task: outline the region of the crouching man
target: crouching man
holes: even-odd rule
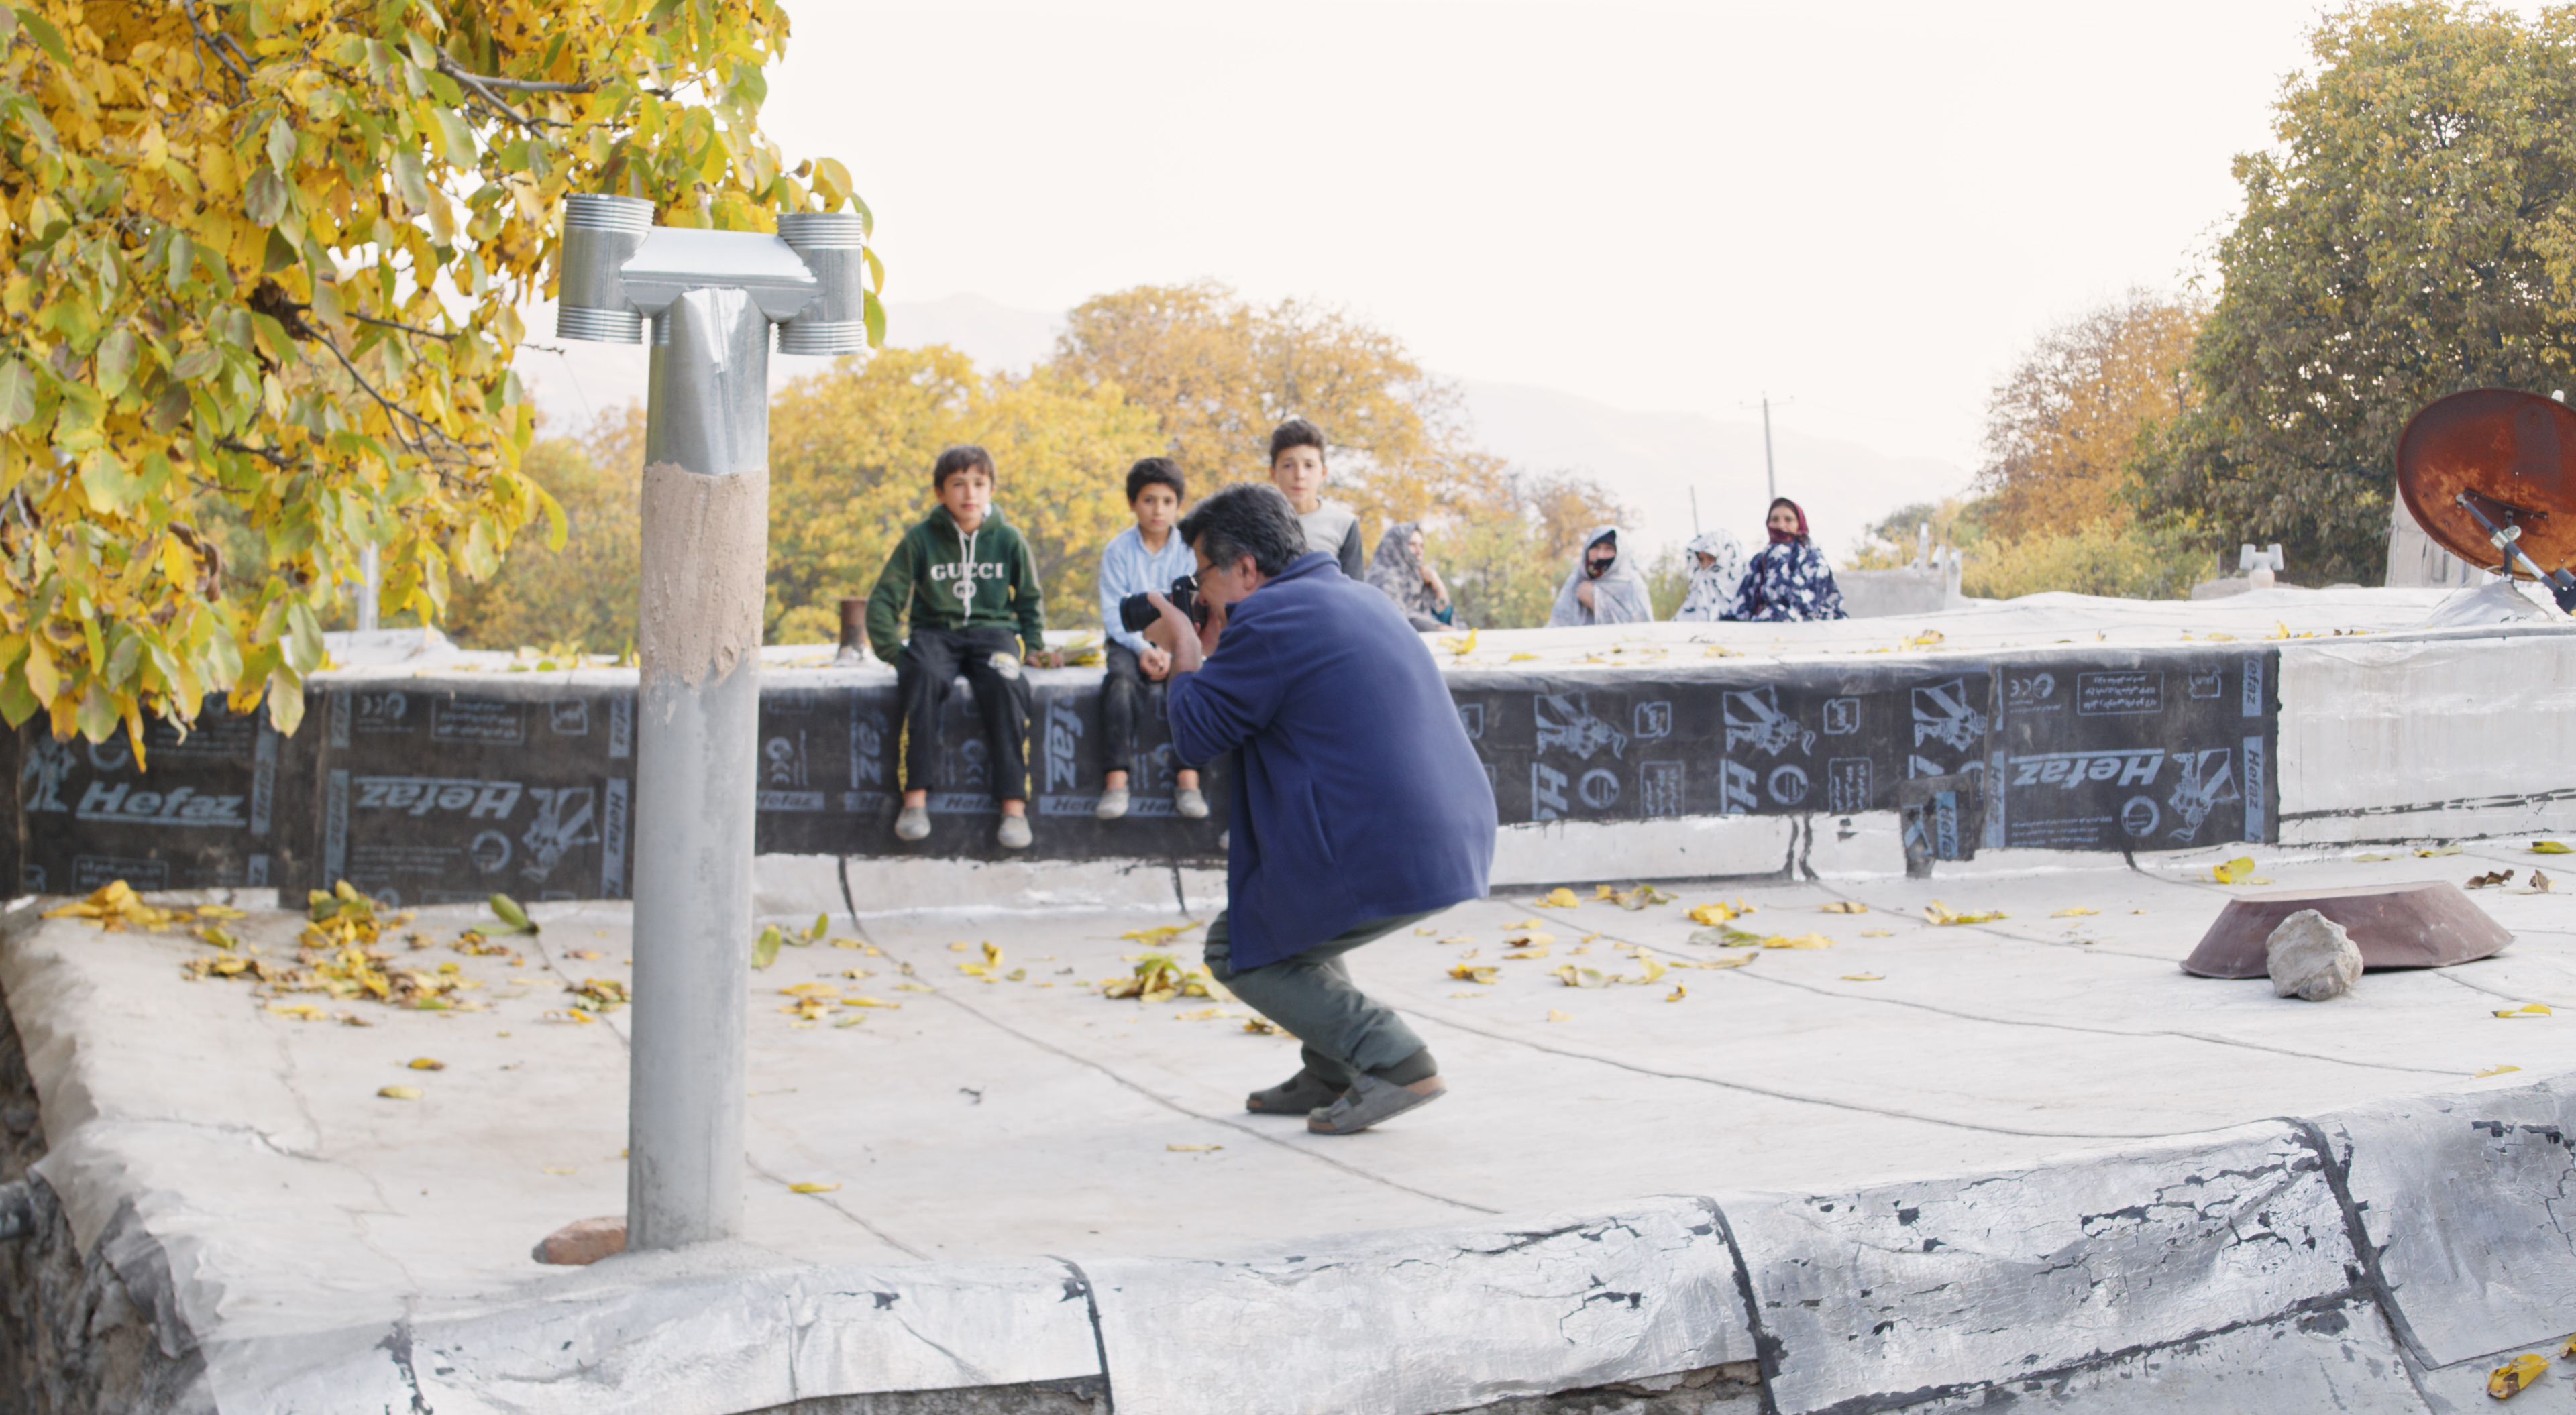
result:
[[[1309,1130],[1350,1135],[1441,1095],[1446,1087],[1425,1044],[1393,1010],[1355,988],[1343,955],[1486,889],[1497,827],[1492,791],[1431,655],[1385,594],[1345,576],[1331,555],[1308,551],[1305,530],[1287,499],[1271,485],[1241,484],[1211,494],[1177,526],[1195,558],[1203,628],[1155,593],[1161,616],[1145,636],[1174,657],[1166,707],[1177,756],[1197,766],[1234,751],[1227,910],[1209,925],[1205,957],[1212,976],[1303,1044],[1303,1068],[1291,1080],[1247,1098],[1252,1112],[1307,1113]]]

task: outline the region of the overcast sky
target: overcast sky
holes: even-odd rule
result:
[[[788,156],[839,156],[876,213],[891,301],[969,293],[1045,311],[1130,284],[1214,277],[1263,300],[1295,294],[1335,302],[1406,340],[1425,363],[1452,374],[1542,384],[1628,407],[1734,417],[1767,388],[1787,426],[1974,466],[1984,395],[2036,332],[2134,284],[2172,288],[2199,264],[2236,209],[2230,157],[2267,144],[2282,79],[2308,61],[2309,0],[2169,0],[2155,5],[1963,4],[1359,3],[959,3],[803,3],[766,114]]]

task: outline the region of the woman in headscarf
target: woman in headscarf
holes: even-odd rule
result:
[[[1383,535],[1366,572],[1367,581],[1391,598],[1417,632],[1434,632],[1454,625],[1454,606],[1436,570],[1423,555],[1424,537],[1418,521],[1393,524]]]
[[[1548,627],[1562,627],[1647,622],[1653,619],[1649,587],[1630,556],[1621,553],[1619,528],[1607,524],[1588,531],[1577,563],[1562,586],[1554,604]]]
[[[1732,606],[1723,617],[1730,620],[1779,622],[1846,618],[1839,591],[1823,555],[1812,544],[1803,510],[1784,496],[1773,501],[1766,520],[1770,543],[1752,557]]]
[[[1701,533],[1688,544],[1687,551],[1693,558],[1689,587],[1674,617],[1675,621],[1713,621],[1722,618],[1734,602],[1744,574],[1745,562],[1741,546],[1732,534],[1721,529]]]

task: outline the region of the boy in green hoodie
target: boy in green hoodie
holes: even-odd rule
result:
[[[1045,646],[1042,592],[1031,552],[1023,538],[990,507],[996,478],[992,457],[980,446],[960,445],[942,451],[933,469],[934,491],[941,505],[903,535],[868,599],[866,624],[870,648],[896,668],[907,739],[903,757],[903,805],[894,830],[902,841],[919,841],[931,832],[927,798],[939,755],[939,716],[954,677],[962,670],[970,683],[993,750],[992,786],[1002,813],[996,840],[1007,849],[1024,849],[1032,842],[1026,811],[1025,748],[1031,696],[1021,663],[1055,666]],[[909,641],[897,633],[909,605]]]

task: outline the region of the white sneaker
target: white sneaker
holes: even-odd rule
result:
[[[1197,788],[1180,788],[1175,793],[1175,813],[1182,818],[1193,819],[1205,819],[1209,814],[1209,809],[1202,791]]]
[[[925,805],[903,807],[893,828],[899,840],[918,841],[927,837],[931,831],[930,817]]]
[[[1108,821],[1120,819],[1127,815],[1130,807],[1130,791],[1127,787],[1104,788],[1094,813],[1099,820]]]
[[[1016,850],[1028,848],[1032,842],[1032,832],[1025,815],[1003,815],[997,829],[996,839],[1003,848]]]

